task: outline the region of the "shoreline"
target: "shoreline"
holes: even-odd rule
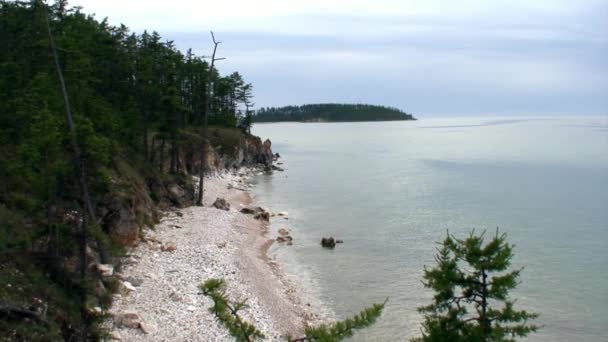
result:
[[[228,297],[232,300],[247,300],[249,308],[242,310],[242,317],[259,328],[266,337],[265,341],[283,341],[286,335],[300,336],[306,326],[320,324],[320,309],[313,306],[302,288],[287,277],[283,266],[270,257],[269,250],[274,245],[276,232],[270,232],[270,223],[256,220],[251,216],[239,212],[242,207],[252,205],[254,201],[245,181],[258,170],[242,169],[237,173],[224,172],[205,179],[204,207],[191,207],[167,212],[155,228],[146,231],[142,243],[131,249],[117,277],[122,280],[109,313],[115,318],[108,323],[112,338],[127,341],[175,341],[190,340],[213,341],[233,341],[234,339],[209,311],[213,301],[199,293],[198,285],[211,278],[221,278],[226,280]],[[139,317],[140,323],[128,328],[120,318],[126,313],[133,313]],[[219,197],[230,203],[230,211],[217,209],[210,205]]]

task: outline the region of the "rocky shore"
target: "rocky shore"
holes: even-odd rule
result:
[[[127,341],[234,341],[225,328],[220,324],[209,310],[213,301],[199,293],[198,285],[211,278],[223,278],[228,286],[227,293],[231,299],[247,299],[248,309],[242,311],[244,318],[258,327],[265,335],[267,341],[283,341],[286,334],[298,335],[307,324],[318,324],[317,310],[305,299],[304,291],[286,277],[280,265],[268,258],[267,251],[279,234],[269,231],[269,222],[241,212],[242,208],[252,205],[252,198],[247,190],[246,180],[254,170],[242,171],[238,173],[223,173],[205,180],[204,207],[192,207],[165,212],[160,224],[144,233],[143,242],[131,249],[120,270],[116,270],[115,275],[120,279],[111,312],[112,320],[108,322],[112,339]],[[220,210],[212,205],[218,197],[225,199],[227,203],[219,203]]]

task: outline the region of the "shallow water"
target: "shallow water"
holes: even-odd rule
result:
[[[514,293],[520,308],[541,313],[542,331],[529,337],[529,341],[608,341],[608,163],[608,116],[579,118],[476,118],[424,119],[414,122],[334,123],[288,123],[255,125],[252,133],[273,140],[273,151],[281,153],[286,171],[254,178],[256,201],[277,211],[290,211],[289,220],[273,219],[274,228],[289,227],[295,240],[294,246],[274,249],[275,256],[286,263],[289,271],[305,282],[338,317],[345,317],[374,302],[390,299],[381,321],[355,336],[354,341],[402,341],[419,334],[421,318],[415,308],[429,303],[431,295],[421,284],[423,265],[432,265],[436,242],[444,238],[446,230],[461,236],[473,229],[494,231],[498,225],[516,245],[513,267],[526,266],[521,278],[523,282]],[[333,251],[319,247],[320,237],[330,235],[346,240]]]

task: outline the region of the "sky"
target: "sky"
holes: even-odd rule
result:
[[[369,103],[396,107],[419,116],[474,115],[608,115],[608,1],[604,0],[466,0],[456,1],[434,0],[413,1],[403,0],[174,0],[168,1],[98,0],[73,0],[69,4],[82,7],[85,13],[95,13],[98,20],[108,16],[109,22],[116,25],[123,23],[135,32],[156,31],[184,51],[190,47],[198,55],[209,55],[212,48],[210,29],[221,42],[217,55],[227,58],[216,65],[222,73],[240,72],[253,85],[256,107],[278,106],[311,103]]]

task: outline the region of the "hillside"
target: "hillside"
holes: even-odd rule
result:
[[[283,122],[287,121],[304,122],[338,122],[361,121],[387,121],[410,120],[416,120],[412,115],[398,109],[389,107],[365,104],[306,104],[308,105],[261,108],[253,117],[253,122]]]

